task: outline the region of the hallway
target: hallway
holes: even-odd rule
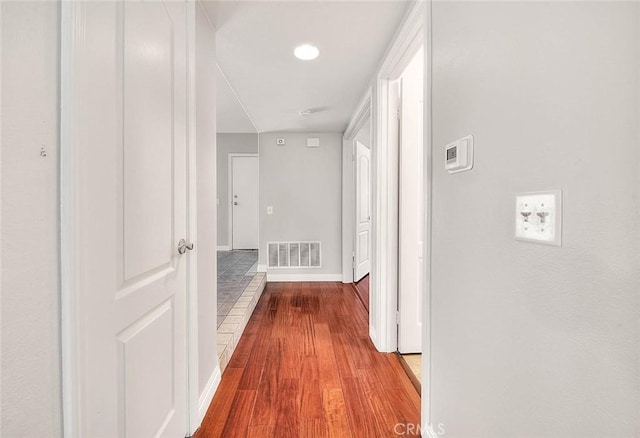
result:
[[[376,352],[368,336],[368,317],[365,309],[351,286],[338,283],[269,283],[266,288],[223,375],[220,385],[196,438],[229,437],[319,437],[326,436],[385,437],[412,430],[420,421],[420,399],[395,356]]]

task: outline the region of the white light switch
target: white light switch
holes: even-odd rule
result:
[[[516,239],[519,240],[552,245],[561,246],[561,229],[562,195],[561,191],[543,192],[529,193],[516,195],[515,222],[515,231]]]
[[[268,206],[267,209],[267,214],[269,215],[273,214],[273,208],[272,206]]]

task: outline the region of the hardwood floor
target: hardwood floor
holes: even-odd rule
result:
[[[420,414],[420,399],[395,355],[377,353],[368,336],[368,314],[351,286],[338,283],[268,283],[265,290],[225,371],[218,389],[196,438],[229,437],[305,437],[380,437],[407,436],[406,430],[419,430]]]
[[[367,311],[369,311],[369,274],[368,274],[355,284],[354,282],[354,286],[358,295]]]

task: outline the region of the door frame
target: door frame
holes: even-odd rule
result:
[[[361,128],[371,119],[371,103],[372,99],[371,90],[369,89],[357,108],[356,113],[349,124],[343,136],[343,151],[342,162],[343,166],[342,203],[342,261],[343,283],[354,283],[354,271],[355,243],[356,235],[355,231],[356,221],[356,179],[356,137]],[[373,205],[371,205],[372,219],[371,228],[374,222]],[[373,154],[373,146],[368,145]],[[373,178],[371,174],[371,181],[373,184]]]
[[[233,251],[233,192],[233,173],[232,162],[234,157],[256,157],[258,160],[258,168],[259,170],[259,153],[237,153],[228,153],[228,179],[227,183],[228,187],[228,237],[229,249]],[[258,188],[257,186],[258,194],[258,217],[260,213],[260,176],[258,171]],[[260,228],[258,224],[258,246],[260,246]]]

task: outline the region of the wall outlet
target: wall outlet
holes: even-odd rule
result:
[[[560,190],[556,191],[528,193],[516,195],[515,222],[515,236],[517,240],[539,243],[557,246],[561,246],[562,200],[562,194]]]

